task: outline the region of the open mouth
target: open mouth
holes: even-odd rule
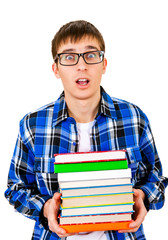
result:
[[[87,79],[79,79],[75,82],[78,84],[82,86],[84,86],[88,84],[89,82],[89,80]]]

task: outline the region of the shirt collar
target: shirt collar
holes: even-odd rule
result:
[[[62,92],[62,93],[55,103],[54,107],[53,118],[53,127],[61,122],[67,118],[68,118],[68,114],[67,107],[65,100],[64,92]]]
[[[99,108],[97,116],[102,114],[111,118],[116,119],[117,119],[117,117],[115,107],[112,98],[107,94],[103,88],[102,86],[101,88],[101,99]],[[55,101],[53,116],[53,127],[68,118],[68,113],[67,106],[65,100],[64,92],[62,92],[62,93],[56,102]]]
[[[105,91],[102,86],[101,88],[101,100],[99,108],[98,115],[102,114],[111,118],[116,119],[117,119],[117,116],[113,100],[112,99]]]

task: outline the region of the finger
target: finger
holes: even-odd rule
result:
[[[144,210],[140,210],[140,211],[135,221],[132,221],[129,226],[130,228],[134,228],[139,227],[144,220],[146,215],[145,208]]]
[[[60,202],[61,200],[61,193],[56,192],[55,194],[54,192],[53,199],[55,201],[56,201]]]
[[[57,211],[55,215],[54,213],[50,214],[50,216],[48,220],[48,224],[49,228],[52,232],[56,232],[57,234],[57,230],[59,234],[64,234],[67,232],[63,229],[62,231],[62,228],[60,228],[58,221],[57,215]]]
[[[139,228],[131,228],[133,229],[124,230],[120,230],[117,232],[122,233],[127,233],[134,232],[138,231]]]
[[[52,211],[51,211],[55,217],[56,214],[57,215],[60,208],[61,198],[61,194],[59,193],[55,193],[52,199]]]
[[[54,222],[51,226],[51,229],[49,229],[53,232],[54,232],[61,238],[73,235],[75,235],[75,233],[68,233],[62,228],[57,224],[54,225]]]
[[[135,189],[133,189],[134,194],[133,194],[135,198],[139,198],[140,197],[140,193],[139,190]]]
[[[117,231],[120,233],[125,233],[132,232],[136,232],[139,228],[140,226],[133,227],[134,220],[133,222],[133,219],[129,226],[129,229],[121,230]],[[132,223],[132,227],[131,225]]]
[[[134,194],[133,194],[135,198],[142,198],[144,202],[145,197],[145,193],[140,189],[133,189]]]

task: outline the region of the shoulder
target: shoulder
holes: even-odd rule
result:
[[[141,119],[141,122],[148,122],[148,119],[146,115],[141,109],[141,108],[136,105],[133,103],[115,97],[111,97],[109,94],[107,94],[103,88],[101,88],[102,92],[103,105],[105,109],[106,109],[110,111],[112,116],[114,115],[120,121],[136,121],[140,122]]]
[[[56,102],[55,100],[54,102],[47,104],[35,110],[30,112],[23,117],[20,121],[20,128],[21,132],[25,131],[26,130],[31,131],[33,132],[36,127],[39,123],[40,121],[41,123],[43,122],[47,119],[46,118],[52,117],[53,113],[54,106]]]
[[[54,108],[54,106],[56,102],[55,100],[54,102],[47,104],[35,110],[30,112],[24,116],[21,120],[21,123],[30,119],[35,119],[39,116],[46,116],[47,112],[52,112]]]
[[[149,122],[147,116],[140,107],[133,103],[129,102],[128,101],[113,97],[111,97],[112,100],[116,111],[117,117],[122,118],[129,118],[129,117],[134,119],[136,118],[141,119],[141,121]]]

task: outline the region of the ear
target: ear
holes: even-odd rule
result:
[[[106,71],[107,63],[107,59],[105,58],[104,57],[103,66],[103,75]]]
[[[52,66],[52,70],[54,73],[56,77],[56,78],[60,78],[58,67],[59,66],[55,63],[53,63]]]

